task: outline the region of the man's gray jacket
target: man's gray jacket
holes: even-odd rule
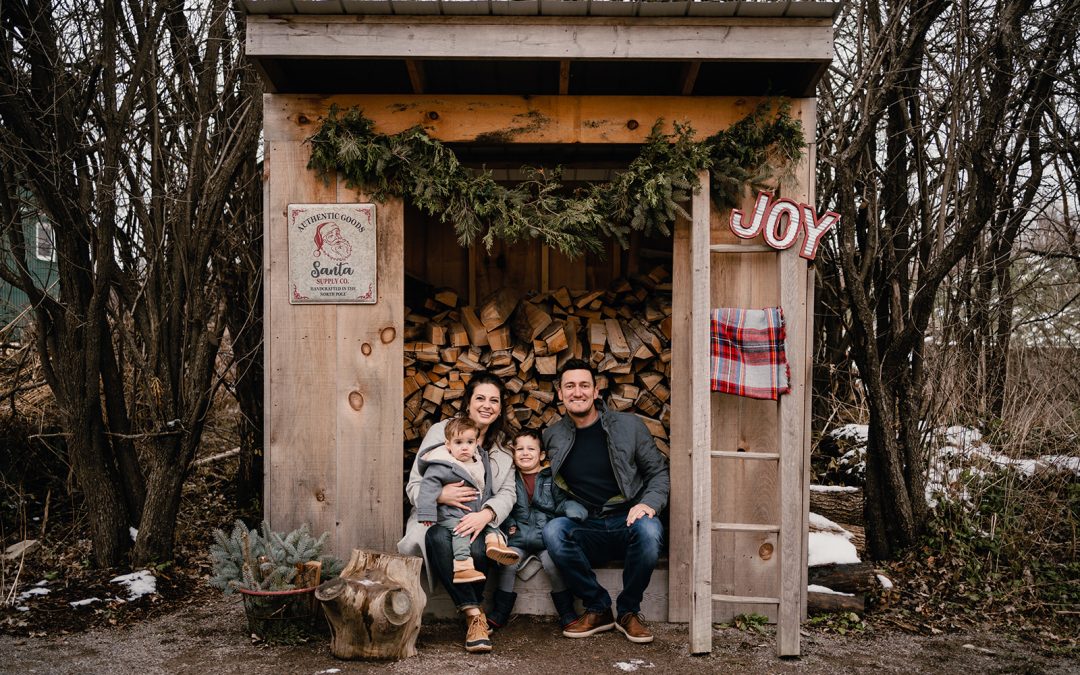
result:
[[[595,402],[606,438],[609,457],[614,474],[622,494],[610,499],[602,510],[601,515],[624,510],[638,503],[647,504],[658,513],[666,507],[670,493],[668,460],[657,448],[644,423],[633,414],[609,411],[600,399]],[[576,428],[568,414],[543,432],[545,449],[552,471],[559,485],[565,489],[566,485],[559,472],[575,442]]]

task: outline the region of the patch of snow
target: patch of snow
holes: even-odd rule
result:
[[[111,583],[118,583],[126,587],[129,601],[134,601],[143,596],[156,593],[156,579],[149,570],[141,570],[129,574],[116,577],[111,580]]]
[[[1062,472],[1069,471],[1076,475],[1080,475],[1080,456],[1075,457],[1062,455],[1043,455],[1038,460],[1047,466]]]
[[[810,532],[808,538],[808,566],[815,566],[829,564],[848,564],[861,562],[853,544],[841,535],[827,532]]]
[[[132,541],[132,542],[136,542],[139,531],[135,528],[129,526],[129,535]]]
[[[883,589],[888,590],[892,589],[894,585],[892,581],[888,578],[881,574],[876,574],[876,577],[880,584]]]
[[[86,599],[74,601],[68,603],[74,608],[88,605],[97,602],[101,602],[101,599],[96,597],[92,597]]]
[[[19,594],[16,599],[19,600],[25,600],[31,597],[41,595],[46,595],[51,591],[47,588],[39,587],[33,587]]]
[[[16,606],[15,609],[20,612],[25,612],[30,610],[30,606]]]
[[[841,596],[854,597],[854,594],[835,591],[827,587],[810,583],[807,588],[807,592],[812,592],[837,595]]]
[[[332,674],[342,672],[337,668],[330,668],[325,670],[316,672],[316,675],[328,674]]]
[[[811,528],[815,528],[838,534],[849,540],[853,538],[852,534],[836,523],[825,517],[810,511],[809,516],[809,524]]]
[[[647,662],[641,659],[632,659],[627,662],[617,662],[613,665],[624,672],[632,672],[637,670],[640,668],[652,668],[656,666],[653,663]]]
[[[810,492],[856,492],[862,489],[861,488],[853,486],[827,485],[810,485]]]
[[[47,580],[42,580],[40,581],[35,583],[34,586],[37,587],[41,587],[45,586],[50,582]]]
[[[866,444],[868,437],[868,425],[858,424],[847,424],[833,430],[829,433],[833,438],[854,441],[861,444]]]

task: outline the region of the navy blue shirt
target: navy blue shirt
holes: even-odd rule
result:
[[[607,445],[607,437],[598,418],[591,426],[576,429],[574,444],[560,468],[560,474],[573,496],[587,505],[596,508],[603,506],[609,499],[621,494],[610,460]]]

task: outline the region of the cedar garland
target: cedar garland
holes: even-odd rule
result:
[[[469,246],[479,241],[489,250],[496,239],[509,243],[535,238],[573,258],[587,251],[600,253],[604,238],[613,237],[625,248],[630,230],[668,235],[677,215],[689,216],[682,206],[698,188],[696,174],[701,169],[711,170],[711,196],[719,209],[736,207],[746,187],[758,188],[771,178],[785,179],[802,156],[805,141],[800,122],[790,116],[789,104],[782,103],[775,114],[767,102],[738,122],[701,142],[694,141],[694,129],[675,122],[673,134],[662,133],[662,119],[656,122],[639,155],[611,181],[567,192],[561,183],[561,169],[523,168],[526,179],[510,187],[496,182],[489,171],[464,167],[451,150],[417,126],[393,135],[380,134],[358,108],[342,112],[333,105],[320,128],[309,140],[313,149],[308,166],[328,181],[338,171],[350,187],[371,189],[374,198],[405,197],[423,211],[453,224],[461,245]]]

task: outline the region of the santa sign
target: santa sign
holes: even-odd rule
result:
[[[761,191],[757,198],[749,223],[744,223],[744,211],[732,208],[729,225],[731,231],[740,238],[750,239],[762,234],[767,244],[775,249],[784,250],[794,246],[801,232],[804,239],[799,252],[802,257],[811,260],[815,258],[821,239],[840,220],[840,215],[831,211],[818,218],[812,206],[787,199],[773,199],[772,193]]]
[[[289,276],[289,295],[291,304],[334,303],[374,304],[377,299],[376,212],[374,204],[290,204],[288,208]]]

